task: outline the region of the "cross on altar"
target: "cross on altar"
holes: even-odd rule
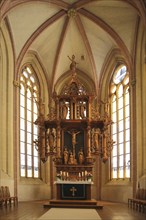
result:
[[[75,196],[75,192],[78,190],[74,187],[73,186],[70,190],[72,193],[73,198]]]

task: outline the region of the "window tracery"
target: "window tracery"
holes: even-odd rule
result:
[[[24,67],[20,75],[20,128],[20,176],[23,177],[31,177],[38,178],[39,176],[39,161],[38,152],[35,147],[34,143],[34,139],[37,139],[38,131],[38,130],[37,126],[33,123],[38,117],[38,108],[37,103],[34,101],[39,99],[39,87],[34,73],[31,67],[29,66],[25,66],[27,67]]]
[[[113,139],[115,142],[113,146],[113,150],[111,154],[111,171],[112,179],[123,178],[130,178],[130,103],[129,82],[129,75],[127,71],[127,69],[125,65],[120,65],[116,70],[113,76],[110,87],[111,113],[111,118],[114,123],[112,125],[112,135]]]

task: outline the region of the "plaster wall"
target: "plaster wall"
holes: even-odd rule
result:
[[[107,185],[103,187],[101,191],[101,200],[111,201],[116,202],[120,202],[127,203],[129,197],[132,197],[132,187],[130,186],[119,186],[115,185],[109,186]]]
[[[45,200],[46,198],[46,200],[50,199],[50,195],[51,195],[50,191],[50,187],[49,185],[44,183],[40,180],[36,180],[38,181],[34,181],[30,183],[24,183],[26,182],[19,184],[18,189],[18,195],[19,201],[26,201],[41,200]]]

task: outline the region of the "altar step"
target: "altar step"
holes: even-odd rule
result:
[[[103,207],[103,205],[98,203],[97,201],[93,199],[94,200],[58,200],[52,199],[54,200],[50,200],[48,203],[44,204],[44,207],[47,208],[57,207],[60,208],[87,208],[102,209]]]

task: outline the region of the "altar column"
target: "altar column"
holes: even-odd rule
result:
[[[56,112],[57,120],[59,120],[59,114],[60,116],[59,112],[60,114],[59,109],[59,100],[60,99],[56,98]]]
[[[88,116],[90,120],[91,118],[92,115],[91,112],[92,98],[90,97],[89,97],[88,108]]]
[[[93,158],[91,156],[91,127],[92,126],[88,125],[87,130],[87,155],[86,160],[87,164],[91,164],[93,162]]]
[[[61,130],[60,125],[57,125],[57,158],[60,158],[61,156],[60,143],[60,132]]]
[[[103,162],[106,162],[108,158],[107,153],[107,133],[106,132],[108,131],[104,131],[102,135],[102,154],[103,154],[102,158]]]
[[[44,127],[40,128],[40,132],[41,140],[39,147],[40,148],[42,148],[38,150],[41,152],[40,156],[42,161],[43,160],[45,163],[46,159],[46,150],[45,135],[45,129]]]
[[[91,143],[90,145],[91,139],[91,128],[88,124],[87,131],[87,156],[90,157],[91,155]]]

